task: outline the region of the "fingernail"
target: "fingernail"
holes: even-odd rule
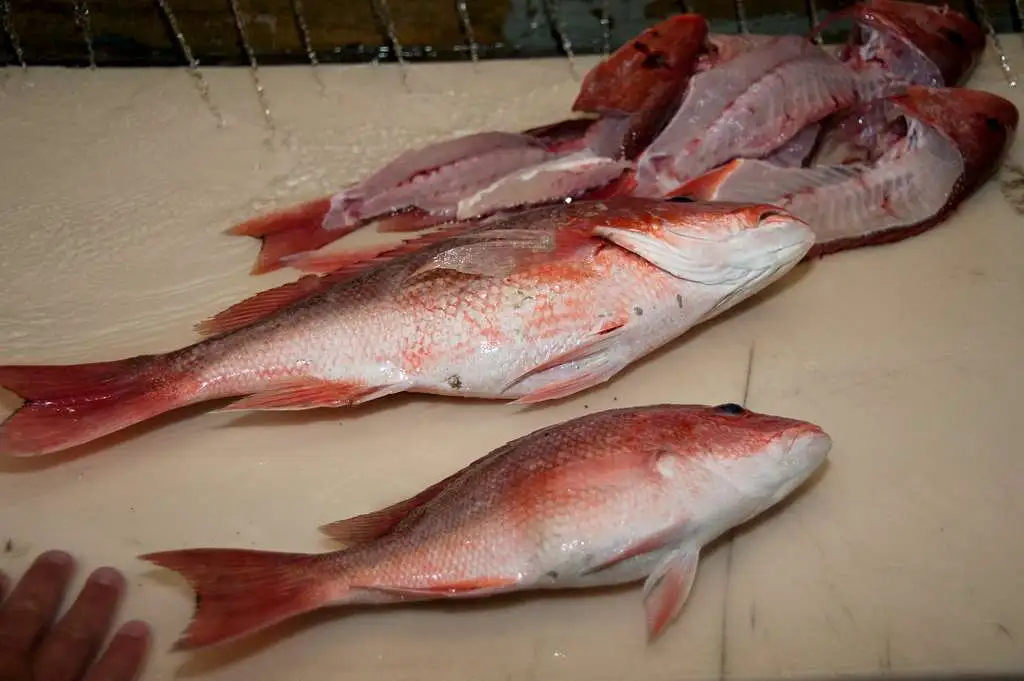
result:
[[[67,552],[60,550],[49,550],[39,555],[37,561],[43,561],[62,567],[66,567],[71,566],[74,562],[74,558]]]
[[[111,587],[119,587],[124,584],[124,579],[120,572],[111,567],[99,567],[90,576],[89,580],[96,584]]]
[[[132,620],[125,623],[120,629],[120,634],[126,637],[141,639],[147,638],[150,633],[149,627],[146,623],[139,620]]]

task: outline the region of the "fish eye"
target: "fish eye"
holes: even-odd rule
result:
[[[746,412],[745,408],[738,404],[734,403],[726,403],[717,406],[716,408],[718,411],[733,415],[740,415]]]
[[[985,122],[989,129],[993,131],[1001,131],[1003,126],[996,118],[990,116],[985,118]]]

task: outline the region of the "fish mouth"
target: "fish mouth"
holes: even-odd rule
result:
[[[805,222],[787,215],[775,214],[765,219],[758,228],[737,233],[728,244],[729,254],[724,268],[731,276],[723,277],[721,283],[737,283],[739,287],[730,298],[763,289],[790,271],[809,251],[816,241],[816,235]]]
[[[775,491],[769,503],[769,507],[782,500],[808,479],[821,465],[827,457],[833,445],[831,437],[820,428],[811,424],[805,424],[788,430],[782,436],[788,440],[785,458],[788,470],[792,473]]]

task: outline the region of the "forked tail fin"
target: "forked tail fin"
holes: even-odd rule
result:
[[[0,425],[0,455],[24,457],[52,453],[91,441],[189,403],[194,393],[181,374],[171,370],[166,355],[144,355],[120,360],[72,365],[22,365],[0,366],[0,385],[27,401]]]
[[[248,236],[261,239],[262,246],[250,274],[263,274],[283,267],[282,259],[291,255],[317,250],[358,229],[363,224],[342,225],[329,229],[325,228],[324,221],[332,207],[330,196],[310,201],[285,209],[268,213],[246,221],[230,229],[229,234],[239,236]]]
[[[316,567],[323,564],[320,555],[236,549],[197,548],[144,554],[139,558],[178,572],[189,582],[195,592],[196,605],[191,621],[173,647],[177,650],[203,647],[227,642],[321,607],[329,602],[331,582],[321,581],[324,576]]]

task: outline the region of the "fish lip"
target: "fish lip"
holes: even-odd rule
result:
[[[807,481],[815,471],[819,469],[831,451],[833,444],[831,436],[818,426],[808,423],[804,423],[785,430],[781,437],[787,441],[784,445],[787,451],[786,459],[792,473],[773,493],[767,507],[770,507],[779,502]]]
[[[750,248],[743,248],[740,256],[736,260],[735,265],[750,272],[765,273],[798,261],[812,248],[816,241],[816,235],[807,223],[797,218],[781,213],[774,213],[762,221],[757,229],[744,231],[732,236],[752,243]],[[770,247],[761,246],[766,243],[775,243]]]
[[[790,447],[793,449],[802,445],[806,447],[805,451],[810,457],[820,461],[827,457],[833,444],[831,436],[820,427],[813,424],[802,424],[787,431],[791,439]]]

